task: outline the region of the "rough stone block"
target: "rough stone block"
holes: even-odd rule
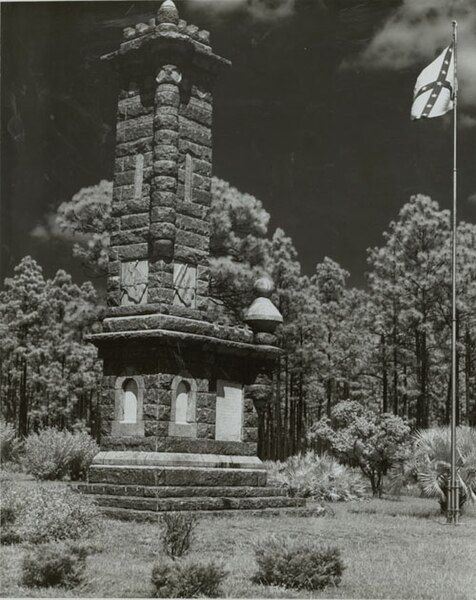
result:
[[[177,113],[161,111],[160,109],[156,111],[154,118],[154,127],[158,130],[162,129],[166,129],[174,131],[178,130],[179,125],[178,121],[178,117]]]
[[[202,261],[206,261],[208,258],[208,252],[205,250],[194,248],[189,247],[182,244],[175,243],[175,253],[174,255],[176,260],[179,261],[193,264],[197,264]]]
[[[197,437],[203,439],[214,439],[215,435],[215,427],[216,426],[205,423],[197,423]]]
[[[111,245],[116,246],[128,245],[133,244],[139,244],[142,242],[148,242],[149,229],[146,227],[142,227],[142,228],[130,230],[124,230],[114,233],[110,237],[110,241]]]
[[[151,203],[152,207],[157,206],[173,207],[175,202],[175,195],[173,192],[167,191],[158,190],[154,189],[151,194]]]
[[[166,191],[175,191],[177,182],[176,177],[157,175],[159,174],[155,174],[153,181],[153,185],[155,190]]]
[[[153,206],[151,210],[150,217],[152,223],[161,222],[174,223],[176,218],[176,214],[174,208],[167,206]]]
[[[205,209],[203,206],[196,203],[182,200],[177,200],[176,206],[177,208],[177,213],[181,213],[181,214],[195,218],[204,219],[205,215]],[[182,193],[183,191],[183,185],[182,187]]]
[[[176,235],[176,240],[177,244],[183,244],[181,245],[192,247],[198,250],[208,251],[209,245],[209,237],[205,235],[201,235],[190,231],[177,230]]]
[[[147,258],[148,254],[148,245],[144,243],[140,243],[138,244],[134,244],[127,246],[120,246],[116,248],[120,260],[122,261],[135,260],[145,258]]]
[[[150,225],[150,234],[153,239],[174,239],[176,232],[176,228],[174,224],[169,222],[159,221],[161,222],[152,222]]]
[[[256,412],[245,412],[244,417],[243,423],[245,428],[257,428],[258,424],[258,416]],[[256,439],[246,440],[249,441],[257,441],[257,437]]]
[[[197,407],[210,410],[215,410],[216,404],[216,393],[210,392],[204,391],[206,392],[199,392],[197,395]]]
[[[186,139],[181,138],[179,141],[178,147],[183,156],[189,154],[195,158],[200,159],[211,162],[212,156],[212,151],[211,147],[202,144],[198,144]]]
[[[124,172],[116,172],[114,179],[114,184],[118,186],[129,185],[133,184],[134,182],[134,178],[135,174],[134,171],[126,171]]]
[[[156,106],[160,107],[164,106],[179,107],[180,101],[180,95],[179,91],[177,87],[171,84],[161,84],[156,92],[155,97]]]
[[[204,206],[209,207],[211,204],[211,193],[209,190],[201,189],[194,188],[193,193],[193,201]]]
[[[152,102],[153,98],[150,96],[146,99],[150,101],[143,104],[141,96],[138,95],[131,98],[130,97],[119,100],[117,113],[119,121],[138,117],[150,114],[153,110]]]
[[[212,107],[210,103],[192,97],[188,104],[181,104],[179,110],[180,115],[207,127],[211,127],[212,123]]]
[[[246,442],[257,442],[258,440],[258,432],[256,427],[243,427],[242,439]]]
[[[174,253],[174,244],[173,240],[167,239],[160,239],[156,240],[151,240],[150,247],[149,258],[154,261],[159,259],[168,260],[172,260]],[[149,297],[149,301],[153,301]]]
[[[109,276],[107,279],[107,290],[112,292],[113,291],[118,291],[120,288],[120,277],[118,276]]]
[[[175,161],[167,160],[159,160],[154,162],[153,167],[154,171],[154,175],[161,175],[174,177],[174,187],[175,185],[175,176],[177,172],[177,164]]]
[[[215,421],[215,410],[212,408],[196,408],[196,418],[198,423],[205,423],[214,425]]]
[[[212,175],[212,165],[210,161],[197,159],[195,158],[193,161],[193,171],[199,175],[210,178]]]
[[[171,303],[173,300],[173,290],[171,289],[159,288],[155,288],[150,290],[148,296],[151,302],[162,302]]]
[[[211,188],[211,181],[209,177],[204,177],[195,173],[194,172],[192,179],[192,183],[193,195],[196,190],[200,190],[209,191]],[[184,169],[180,168],[178,170],[178,181],[184,184],[186,175]]]
[[[179,152],[178,148],[174,145],[168,145],[162,144],[155,147],[154,152],[154,158],[157,160],[166,160],[177,161],[179,157]]]
[[[167,129],[161,129],[156,131],[154,135],[154,141],[157,146],[168,146],[173,145],[177,146],[178,142],[179,136],[178,132],[173,130]]]
[[[131,142],[125,142],[116,144],[116,157],[123,157],[130,156],[141,153],[144,154],[152,151],[153,141],[152,132],[144,138]]]
[[[201,125],[182,116],[179,119],[180,134],[183,138],[195,143],[207,146],[211,146],[212,137],[211,136],[211,131],[209,127]]]
[[[144,227],[148,227],[149,223],[149,213],[138,213],[140,214],[125,215],[120,218],[121,229],[132,229]]]

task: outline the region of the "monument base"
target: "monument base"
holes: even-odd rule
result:
[[[167,511],[232,512],[237,510],[256,511],[275,509],[305,507],[305,499],[286,497],[280,488],[266,486],[267,473],[259,458],[250,456],[230,456],[226,455],[123,451],[119,452],[99,452],[89,470],[87,484],[77,484],[78,491],[92,495],[106,514],[117,518],[148,519],[161,512]]]

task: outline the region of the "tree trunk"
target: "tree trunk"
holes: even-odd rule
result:
[[[28,409],[27,386],[27,361],[24,359],[23,364],[22,375],[20,385],[20,392],[19,415],[19,419],[18,432],[20,437],[26,437],[28,433]]]
[[[397,345],[398,341],[397,336],[397,320],[394,306],[393,325],[393,413],[398,416],[399,412],[399,408],[398,385],[398,352]]]
[[[384,413],[388,412],[388,375],[387,371],[386,350],[386,339],[384,334],[381,334],[381,348],[382,370],[382,412]]]

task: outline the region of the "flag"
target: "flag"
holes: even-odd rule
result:
[[[412,119],[429,118],[441,116],[453,109],[454,79],[454,47],[452,43],[429,65],[420,73],[415,86],[413,102],[411,112]]]

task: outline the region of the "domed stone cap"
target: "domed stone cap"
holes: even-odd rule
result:
[[[157,24],[166,23],[178,24],[179,20],[179,16],[177,8],[172,0],[165,0],[161,5],[158,10],[157,15]]]
[[[273,283],[268,277],[264,277],[257,280],[254,286],[255,291],[258,296],[253,302],[246,312],[244,319],[250,326],[255,333],[273,333],[278,325],[283,322],[283,318],[279,311],[274,305],[269,298],[273,290]]]

